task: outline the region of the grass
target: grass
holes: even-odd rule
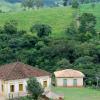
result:
[[[67,26],[69,25],[72,20],[72,9],[68,8],[67,9],[65,8],[43,8],[43,9],[28,11],[15,12],[9,13],[4,13],[0,14],[0,24],[1,26],[5,24],[4,23],[10,20],[15,20],[17,21],[19,25],[18,27],[21,29],[25,29],[29,31],[30,28],[33,24],[38,23],[43,23],[48,24],[53,27],[53,35],[61,35],[59,36],[64,35],[60,33],[63,33],[63,29]]]
[[[5,12],[18,11],[22,10],[21,9],[20,3],[10,4],[12,3],[7,2],[4,0],[0,0],[0,11],[1,9],[4,13]]]
[[[59,87],[55,87],[57,88],[53,88],[53,91],[57,93],[63,94],[65,96],[64,100],[100,100],[100,91],[98,90],[93,89],[89,88],[67,88]]]
[[[59,7],[57,8],[42,8],[38,10],[37,10],[21,11],[17,12],[1,13],[0,16],[0,26],[3,26],[5,22],[8,22],[10,20],[16,20],[18,23],[18,28],[20,29],[24,29],[28,31],[29,31],[30,28],[33,24],[38,23],[45,23],[50,25],[51,27],[52,25],[53,32],[52,36],[57,37],[61,37],[65,35],[64,33],[64,29],[69,26],[73,19],[73,14],[76,12],[70,7]],[[99,11],[100,7],[100,4],[96,4],[95,8],[93,10],[91,6],[92,5],[84,5],[80,7],[80,13],[86,12],[90,12],[94,14],[97,18],[97,22],[98,22],[96,26],[96,28],[99,32],[100,30],[100,15]]]

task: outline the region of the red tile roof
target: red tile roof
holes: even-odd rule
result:
[[[48,76],[50,76],[50,73],[46,72],[47,71],[41,70],[39,69],[26,64],[19,62],[14,62],[16,63],[5,64],[7,65],[2,65],[0,68],[0,79],[5,80],[11,80],[22,79],[32,77]]]
[[[62,78],[78,78],[86,76],[81,72],[77,70],[69,69],[65,69],[67,70],[63,70],[54,72],[55,76],[55,77]]]

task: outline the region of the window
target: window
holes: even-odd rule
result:
[[[67,86],[67,79],[63,79],[63,86]]]
[[[23,84],[19,84],[19,91],[23,91]]]
[[[2,83],[2,93],[4,91],[4,87]]]
[[[10,85],[10,92],[14,92],[14,85]]]
[[[73,86],[77,86],[77,79],[74,79],[73,82]]]
[[[43,87],[47,87],[47,81],[43,81]]]

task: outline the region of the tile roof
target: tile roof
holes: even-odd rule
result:
[[[68,77],[69,78],[76,78],[85,77],[85,75],[81,72],[76,70],[70,69],[65,69],[67,70],[63,70],[54,72],[55,76],[55,77],[64,78]]]
[[[50,76],[50,73],[46,72],[47,71],[41,70],[39,69],[26,64],[19,62],[14,62],[16,63],[12,63],[0,66],[0,79],[5,80],[11,80],[22,79],[32,77],[49,76]]]

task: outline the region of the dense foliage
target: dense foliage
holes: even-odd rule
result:
[[[36,78],[30,78],[27,83],[27,88],[29,92],[32,96],[33,100],[39,100],[39,98],[42,94],[44,91],[41,85],[37,80]]]
[[[86,75],[86,79],[85,80],[87,85],[96,85],[96,77],[98,77],[100,72],[100,34],[95,30],[96,20],[95,16],[93,14],[87,13],[85,13],[81,15],[78,21],[79,21],[79,25],[77,25],[77,22],[72,22],[72,23],[68,28],[67,27],[65,32],[66,36],[61,38],[53,38],[48,34],[52,34],[52,31],[50,26],[45,24],[36,24],[29,28],[31,29],[30,33],[27,33],[27,32],[23,30],[19,30],[17,27],[18,23],[17,22],[13,20],[6,23],[5,23],[4,27],[1,27],[0,30],[0,64],[11,63],[9,62],[20,61],[48,71],[51,72],[55,71],[56,70],[70,68],[76,69],[81,71]],[[33,32],[37,32],[35,36]],[[84,30],[83,28],[84,26]]]
[[[22,6],[26,8],[26,7],[31,8],[37,7],[38,8],[43,6],[43,0],[23,0],[22,2]]]
[[[73,0],[72,3],[72,7],[74,8],[78,8],[79,6],[79,2],[77,0]]]

